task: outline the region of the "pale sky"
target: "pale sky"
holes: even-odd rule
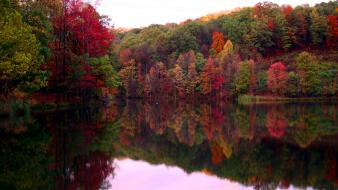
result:
[[[227,10],[231,10],[238,7],[251,6],[255,5],[256,3],[266,1],[266,0],[101,0],[99,6],[97,7],[100,14],[108,15],[112,20],[112,24],[117,28],[121,27],[128,28],[143,27],[152,24],[162,24],[174,22],[178,23],[188,19],[198,18],[207,14]],[[267,0],[281,5],[284,4],[289,4],[293,6],[307,4],[313,5],[322,2],[327,2],[330,0]]]

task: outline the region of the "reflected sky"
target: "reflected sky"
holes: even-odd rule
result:
[[[152,165],[144,161],[136,161],[131,159],[125,158],[127,159],[114,159],[114,165],[116,166],[114,179],[110,181],[111,185],[111,190],[190,190],[206,190],[210,189],[215,190],[252,190],[254,187],[246,187],[238,183],[225,179],[221,179],[213,175],[209,175],[205,173],[201,172],[195,172],[188,174],[178,167],[168,166],[163,164],[157,165]],[[288,190],[297,190],[300,188],[295,188],[291,186]],[[302,188],[302,190],[312,190],[312,188]],[[279,187],[278,190],[282,190]]]
[[[200,172],[194,172],[190,174],[185,173],[183,170],[177,167],[168,167],[163,164],[159,165],[150,165],[149,163],[142,161],[137,161],[129,159],[125,159],[121,160],[115,159],[114,163],[117,167],[115,171],[115,176],[111,183],[111,190],[180,190],[204,190],[208,189],[219,190],[227,190],[231,189],[240,190],[248,190],[253,188],[246,187],[234,182],[225,179],[221,179],[215,176],[210,175]]]

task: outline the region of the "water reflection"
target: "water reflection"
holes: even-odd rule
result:
[[[118,167],[116,169],[116,175],[111,182],[111,189],[132,190],[147,190],[151,189],[172,190],[190,190],[188,189],[199,190],[213,189],[220,190],[227,190],[231,189],[236,190],[249,190],[253,187],[246,187],[234,182],[224,179],[217,178],[216,176],[210,175],[204,172],[194,172],[190,174],[185,173],[183,170],[177,167],[168,167],[163,164],[157,165],[152,165],[146,162],[142,161],[138,161],[127,159],[123,159],[121,160],[116,160],[114,161]]]
[[[271,189],[297,187],[312,187],[320,189],[336,189],[338,185],[338,125],[337,116],[338,104],[329,103],[277,104],[266,104],[246,106],[227,103],[187,103],[132,101],[119,101],[104,107],[93,106],[46,112],[33,110],[31,114],[12,115],[8,118],[0,118],[1,151],[0,162],[0,189],[111,189],[115,178],[111,178],[120,174],[114,167],[123,164],[115,161],[114,158],[129,158],[157,165],[162,164],[181,168],[187,173],[199,172],[207,183],[213,181],[215,176],[229,180],[254,189]],[[166,180],[157,175],[157,181]],[[155,186],[147,189],[157,189]],[[195,180],[197,184],[202,180]]]

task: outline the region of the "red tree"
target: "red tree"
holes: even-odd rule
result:
[[[218,92],[222,92],[222,88],[225,80],[224,81],[224,77],[222,74],[222,69],[213,62],[215,61],[211,58],[209,58],[207,64],[204,65],[200,78],[201,82],[201,89],[203,94],[211,94],[212,92],[216,93]]]
[[[53,54],[53,58],[49,60],[48,68],[52,73],[49,83],[49,87],[60,86],[68,87],[70,86],[79,89],[86,88],[84,89],[102,87],[104,84],[104,75],[98,72],[100,64],[96,65],[92,65],[82,56],[97,57],[101,57],[107,54],[114,36],[109,30],[107,26],[103,24],[99,15],[93,6],[80,0],[62,0],[62,11],[53,18],[53,26],[55,38],[54,42],[50,44]]]
[[[128,63],[132,58],[132,53],[130,49],[128,47],[127,49],[123,49],[119,54],[119,58],[120,62],[124,65],[128,64]]]
[[[284,93],[287,86],[287,83],[288,75],[286,71],[286,68],[282,62],[277,62],[273,64],[272,64],[269,69],[268,72],[268,88],[275,94],[281,95]]]
[[[327,46],[330,47],[337,47],[338,35],[338,16],[334,15],[331,15],[327,17],[328,23],[330,27],[329,32],[330,36],[327,41]]]
[[[102,56],[106,54],[109,48],[114,37],[107,27],[100,22],[100,15],[96,11],[94,7],[87,3],[84,3],[80,1],[72,0],[70,5],[72,5],[67,9],[69,16],[65,18],[69,26],[69,30],[71,33],[71,38],[74,43],[74,51],[81,55],[85,53],[92,57],[97,57]]]
[[[288,5],[282,5],[281,7],[282,11],[285,16],[285,17],[289,23],[291,20],[291,15],[293,10],[292,6]]]

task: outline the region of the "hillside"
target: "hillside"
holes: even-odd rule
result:
[[[116,68],[118,68],[120,78],[123,84],[123,90],[128,97],[161,97],[171,96],[184,99],[191,96],[216,97],[220,98],[237,96],[243,94],[262,95],[289,97],[302,97],[337,96],[337,53],[338,21],[337,2],[322,3],[311,7],[306,5],[294,7],[287,5],[280,6],[269,2],[264,2],[251,7],[237,9],[230,12],[223,12],[208,15],[199,19],[185,21],[180,24],[154,25],[140,29],[134,29],[118,34],[113,47]]]

